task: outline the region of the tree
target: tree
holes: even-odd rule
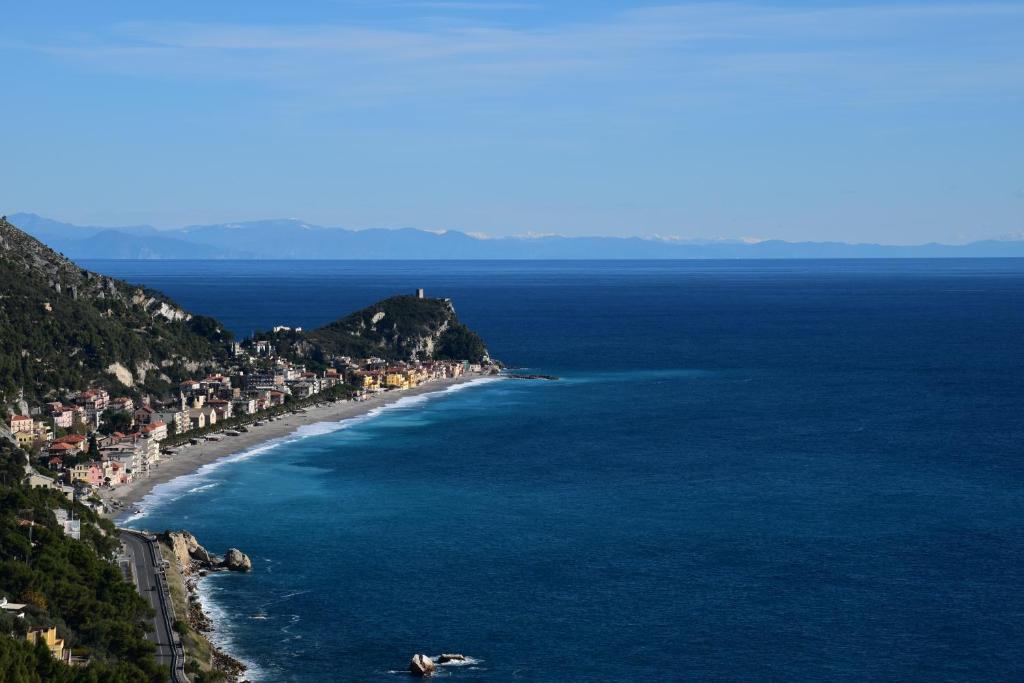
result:
[[[83,421],[79,413],[75,413],[73,419],[73,423],[71,428],[71,432],[78,435],[85,435],[90,431]]]
[[[104,413],[98,429],[101,433],[109,435],[115,432],[126,432],[130,431],[133,425],[133,416],[125,411],[115,411],[117,412]]]

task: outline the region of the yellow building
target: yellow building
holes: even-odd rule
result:
[[[365,389],[372,390],[381,388],[380,375],[376,373],[367,373],[362,375],[362,387]]]
[[[37,440],[37,436],[32,432],[19,431],[13,434],[19,446],[23,448],[29,447],[33,442]]]
[[[409,383],[405,373],[397,371],[390,371],[386,374],[385,381],[386,386],[393,388],[405,389],[409,388]]]
[[[59,660],[63,660],[64,656],[64,640],[57,637],[57,630],[52,625],[49,629],[38,628],[29,630],[26,635],[26,639],[29,643],[34,644],[40,641],[44,642],[53,656]]]

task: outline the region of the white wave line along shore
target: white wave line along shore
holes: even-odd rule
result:
[[[433,381],[412,389],[378,394],[365,401],[345,401],[307,409],[304,413],[289,414],[259,427],[251,426],[246,433],[185,448],[164,460],[146,477],[104,492],[103,496],[109,503],[118,502],[125,507],[117,520],[123,525],[129,525],[142,518],[162,501],[171,500],[186,494],[215,470],[227,464],[256,457],[286,443],[349,428],[373,418],[388,410],[406,408],[447,393],[502,380],[499,376],[469,375],[455,379]],[[131,512],[136,506],[140,511]]]

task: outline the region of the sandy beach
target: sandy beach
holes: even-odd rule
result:
[[[124,485],[102,491],[100,495],[111,511],[111,516],[118,516],[129,510],[156,486],[195,471],[206,464],[293,433],[301,426],[324,422],[335,422],[364,415],[374,409],[391,404],[407,397],[443,391],[449,387],[478,380],[488,376],[480,373],[468,373],[455,379],[429,381],[413,389],[380,392],[363,401],[342,401],[307,408],[301,413],[290,413],[259,426],[249,425],[248,431],[233,437],[221,434],[219,441],[204,441],[198,445],[177,448],[175,454],[161,456],[161,460],[146,476]]]

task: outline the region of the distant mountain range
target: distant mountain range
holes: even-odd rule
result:
[[[684,241],[654,238],[586,237],[547,236],[483,238],[456,231],[434,232],[415,229],[380,229],[352,230],[311,225],[298,220],[282,219],[158,229],[148,226],[104,227],[71,225],[25,212],[8,216],[11,223],[72,259],[694,259],[1024,257],[1024,239],[978,241],[962,245],[928,244],[905,246],[832,242],[792,242],[769,240],[751,243],[740,241]]]

